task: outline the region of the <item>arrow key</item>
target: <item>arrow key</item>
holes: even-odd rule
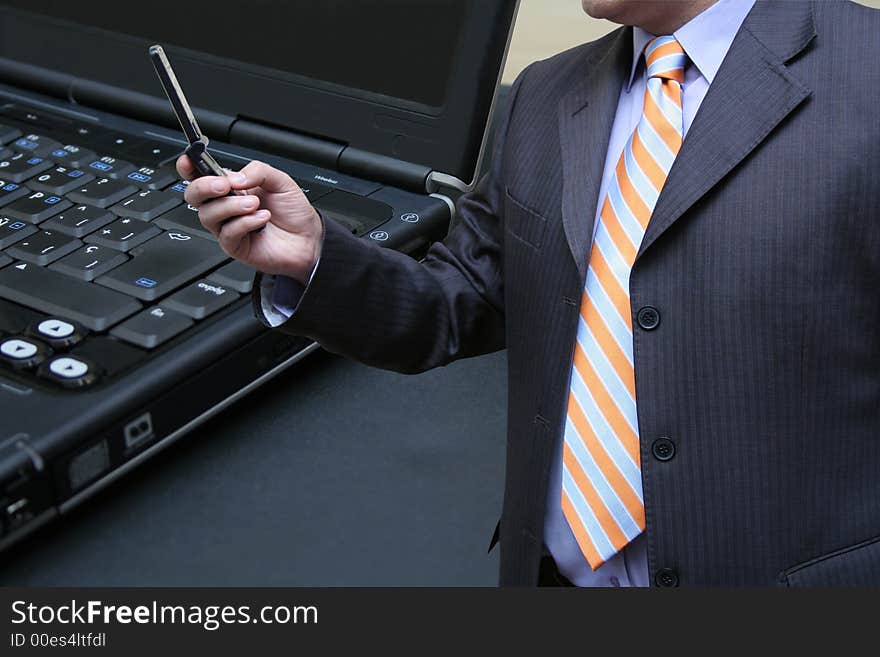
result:
[[[50,353],[48,349],[39,342],[21,338],[11,338],[5,340],[0,343],[0,361],[15,369],[26,369],[34,367],[40,364]]]
[[[93,383],[97,378],[97,368],[89,362],[82,359],[70,356],[59,356],[51,360],[39,369],[39,375],[63,386],[69,388],[79,388]]]
[[[98,277],[123,264],[128,260],[128,256],[117,250],[95,244],[88,244],[50,265],[50,269],[72,276],[85,281],[91,281]]]

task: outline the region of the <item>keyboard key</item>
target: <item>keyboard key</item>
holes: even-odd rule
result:
[[[120,251],[128,251],[135,247],[160,234],[161,230],[150,223],[131,218],[121,218],[86,236],[84,242],[101,245]]]
[[[121,216],[132,217],[146,221],[150,221],[181,204],[181,200],[174,194],[162,191],[146,190],[137,193],[113,206],[110,210]]]
[[[52,151],[62,146],[62,144],[47,137],[35,134],[28,134],[12,142],[9,146],[16,151],[40,157],[45,157]]]
[[[155,224],[167,230],[177,230],[193,234],[213,240],[214,236],[206,229],[202,225],[199,220],[197,210],[187,204],[183,204],[164,214],[155,221]]]
[[[44,158],[22,153],[16,153],[16,154],[0,161],[0,174],[5,180],[16,183],[20,183],[52,167],[52,162]]]
[[[53,230],[67,234],[74,237],[80,238],[115,220],[117,216],[108,210],[88,205],[78,205],[71,207],[42,224],[42,229]]]
[[[123,179],[130,173],[134,171],[136,167],[132,164],[126,161],[115,158],[111,156],[103,156],[86,164],[84,168],[93,172],[98,175],[113,179]]]
[[[28,328],[28,333],[46,343],[54,350],[66,349],[80,342],[85,335],[85,331],[76,323],[62,318],[50,317],[42,320]]]
[[[5,252],[11,257],[42,266],[52,262],[75,250],[82,245],[80,241],[63,234],[52,231],[43,230],[35,233],[9,247]]]
[[[135,162],[141,162],[151,165],[156,165],[176,157],[181,153],[183,149],[180,145],[170,144],[149,140],[145,140],[133,145],[124,151],[127,158]]]
[[[17,369],[29,369],[37,366],[47,358],[50,352],[47,348],[38,341],[18,337],[6,339],[0,342],[0,362]]]
[[[5,216],[0,215],[0,249],[4,249],[9,246],[35,233],[38,229],[34,226],[25,222]]]
[[[50,152],[48,157],[57,163],[62,165],[79,168],[98,158],[95,152],[72,144],[68,144]]]
[[[72,206],[72,203],[57,195],[40,191],[36,191],[25,197],[17,199],[3,208],[4,215],[33,224],[38,224]]]
[[[176,180],[177,178],[176,172],[169,168],[156,169],[144,166],[128,174],[125,178],[142,187],[153,190],[160,190]]]
[[[0,180],[0,206],[3,206],[18,198],[25,196],[30,193],[29,189],[18,184],[17,183]]]
[[[100,178],[66,194],[67,198],[76,203],[93,205],[102,208],[106,208],[138,191],[137,187],[125,180],[114,180],[107,178]],[[2,175],[2,169],[0,169],[0,175]]]
[[[181,199],[183,199],[186,189],[190,183],[185,180],[178,180],[175,184],[168,187],[164,190],[179,195]]]
[[[97,283],[148,301],[161,297],[210,270],[225,261],[227,257],[216,243],[179,232],[164,233],[132,251],[132,259],[108,274],[97,279]]]
[[[0,147],[0,160],[6,159],[15,154],[15,151],[4,147]]]
[[[0,333],[15,334],[25,331],[28,326],[45,318],[45,315],[19,305],[0,299]]]
[[[136,315],[113,329],[110,334],[120,339],[148,349],[153,349],[184,331],[193,325],[193,320],[187,316],[159,306],[155,306]]]
[[[145,141],[143,138],[132,134],[110,131],[108,131],[88,141],[89,145],[101,151],[105,151],[117,153],[121,153],[136,146],[138,144]]]
[[[123,253],[107,247],[94,244],[89,244],[78,249],[50,265],[50,269],[87,281],[91,281],[128,261],[128,257]]]
[[[56,356],[43,365],[38,372],[40,376],[51,380],[68,388],[78,388],[93,384],[97,379],[97,368],[92,364],[80,358],[71,356]]]
[[[199,320],[207,317],[232,303],[239,298],[239,294],[230,288],[211,281],[202,280],[189,285],[175,293],[162,303],[165,307],[185,314],[194,319]]]
[[[69,318],[94,331],[103,331],[141,309],[141,303],[131,297],[95,284],[82,281],[36,265],[21,262],[0,269],[0,297],[48,314]]]
[[[0,268],[2,268],[14,261],[10,257],[2,253],[0,253]]]
[[[4,124],[0,124],[0,144],[7,144],[18,138],[22,135],[22,131],[17,128]]]
[[[80,169],[60,165],[52,169],[47,171],[32,179],[28,182],[28,186],[33,189],[59,195],[64,195],[82,185],[95,179],[95,176],[87,173]]]
[[[225,265],[207,276],[209,281],[216,282],[229,287],[242,294],[246,294],[251,292],[255,274],[255,270],[234,259],[229,264]]]

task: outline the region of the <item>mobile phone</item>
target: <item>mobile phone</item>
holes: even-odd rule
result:
[[[161,45],[153,45],[148,49],[154,67],[167,97],[178,120],[188,143],[185,153],[191,161],[199,176],[209,175],[220,176],[225,176],[226,172],[208,151],[209,139],[202,132],[198,124],[168,59]],[[242,193],[232,189],[230,195]]]

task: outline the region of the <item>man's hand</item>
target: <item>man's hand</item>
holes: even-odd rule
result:
[[[290,276],[305,285],[320,254],[323,227],[320,218],[299,187],[287,174],[264,163],[252,161],[239,172],[231,172],[225,177],[209,176],[194,178],[196,171],[185,154],[177,160],[177,171],[184,179],[192,181],[185,192],[185,200],[198,210],[199,219],[203,226],[218,238],[221,248],[230,256],[267,274]],[[227,196],[231,189],[244,191],[245,195]]]

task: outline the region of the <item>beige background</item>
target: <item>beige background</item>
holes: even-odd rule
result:
[[[521,0],[518,16],[504,74],[504,83],[510,83],[525,66],[533,61],[545,58],[579,44],[596,39],[616,27],[613,23],[590,18],[582,10],[580,0]],[[858,0],[864,5],[880,8],[880,0]]]

